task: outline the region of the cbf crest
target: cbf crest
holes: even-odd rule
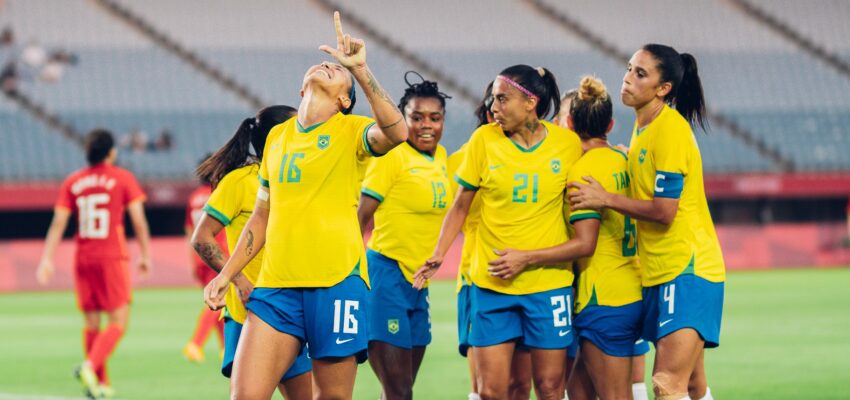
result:
[[[553,173],[559,173],[561,169],[561,163],[559,159],[552,159],[550,163],[551,169]]]
[[[329,145],[330,139],[330,135],[319,135],[317,141],[317,147],[321,150],[322,150],[326,149]]]
[[[397,319],[389,319],[387,328],[389,333],[393,334],[397,334],[399,331],[399,320]]]
[[[639,155],[638,159],[640,164],[641,164],[645,161],[646,153],[647,155],[647,150],[645,149],[641,149]]]

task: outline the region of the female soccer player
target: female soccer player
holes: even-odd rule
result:
[[[203,210],[212,191],[211,182],[202,179],[201,184],[190,195],[187,204],[184,230],[190,249],[190,259],[195,279],[203,288],[216,276],[217,271],[208,267],[205,263],[191,248],[191,239],[194,231],[204,212]],[[201,363],[205,360],[203,348],[211,330],[215,329],[223,352],[224,344],[223,332],[224,326],[219,313],[212,310],[203,305],[191,339],[183,348],[183,356],[192,362]],[[222,232],[215,237],[221,248],[227,248],[226,235]],[[204,159],[209,158],[209,154]]]
[[[72,213],[78,216],[74,275],[78,305],[85,317],[84,340],[85,360],[76,371],[76,376],[83,384],[88,395],[96,398],[104,396],[111,397],[114,393],[109,383],[106,365],[107,359],[117,346],[127,327],[131,297],[131,285],[128,267],[129,258],[124,233],[124,210],[128,211],[141,252],[139,268],[144,275],[151,270],[150,241],[149,230],[143,207],[145,195],[131,172],[114,166],[118,154],[112,134],[104,130],[93,130],[87,136],[85,142],[86,156],[89,166],[70,175],[62,184],[46,238],[44,251],[37,270],[37,278],[42,285],[47,284],[54,273],[54,254]],[[101,319],[104,314],[107,320],[107,327],[101,331]]]
[[[415,275],[415,284],[420,287],[436,270],[462,226],[474,197],[481,196],[481,215],[470,267],[472,310],[470,344],[475,347],[477,368],[480,378],[480,396],[485,399],[507,397],[512,357],[517,344],[531,348],[532,372],[538,399],[562,399],[564,390],[563,373],[566,348],[573,339],[571,324],[571,296],[572,270],[563,264],[534,265],[522,270],[491,268],[487,263],[503,254],[506,248],[548,247],[567,241],[567,228],[563,213],[566,173],[580,156],[581,148],[578,137],[542,119],[552,110],[557,114],[559,106],[559,92],[554,76],[546,69],[517,64],[504,70],[496,77],[492,92],[494,100],[491,110],[496,123],[477,128],[468,144],[468,152],[456,176],[461,189],[445,219],[438,244],[433,255]]]
[[[334,13],[337,47],[321,46],[321,50],[333,56],[340,64],[324,63],[310,67],[305,75],[297,117],[273,128],[268,137],[259,171],[261,185],[254,211],[241,235],[236,248],[219,275],[205,288],[205,300],[210,307],[219,308],[230,282],[256,254],[257,250],[267,244],[260,274],[247,306],[249,311],[234,364],[231,395],[238,398],[270,398],[281,375],[290,367],[305,341],[312,357],[315,398],[351,399],[358,361],[365,361],[368,339],[368,279],[364,247],[356,213],[360,183],[369,157],[383,155],[407,139],[408,131],[402,115],[374,77],[366,62],[365,42],[343,33],[339,13]],[[369,118],[349,115],[354,103],[354,79],[363,88],[377,122]]]
[[[446,150],[439,143],[443,133],[446,95],[440,92],[437,83],[425,80],[418,74],[411,71],[404,75],[408,86],[398,105],[404,116],[409,130],[408,140],[385,156],[372,161],[363,182],[358,212],[362,230],[374,216],[375,226],[368,244],[367,255],[371,288],[369,296],[370,311],[369,322],[369,361],[381,384],[386,399],[411,399],[415,379],[427,346],[431,341],[431,331],[428,289],[417,290],[412,287],[414,273],[427,259],[436,244],[442,220],[452,200],[446,164]],[[421,83],[411,84],[407,77],[412,73],[422,79]]]
[[[638,337],[641,307],[641,287],[636,255],[636,241],[633,223],[630,219],[610,210],[600,212],[573,208],[569,216],[576,235],[568,241],[555,247],[532,250],[508,250],[498,259],[490,262],[491,266],[523,269],[532,264],[551,264],[578,261],[578,284],[576,288],[575,315],[574,324],[581,342],[581,351],[574,371],[586,369],[600,399],[622,399],[631,397],[631,360],[634,344]],[[568,173],[568,180],[574,180],[587,175],[597,176],[606,190],[626,195],[629,185],[626,155],[608,145],[606,136],[613,126],[611,100],[602,82],[592,77],[584,77],[576,94],[572,100],[567,122],[571,129],[581,137],[584,154]],[[579,374],[579,379],[571,379],[577,388],[585,387],[580,381],[584,374]],[[569,398],[584,398],[574,390]]]
[[[668,46],[648,43],[631,57],[621,90],[623,104],[635,108],[636,120],[629,151],[631,181],[630,196],[609,193],[591,177],[582,178],[590,183],[569,182],[570,186],[579,189],[569,194],[572,207],[583,209],[612,209],[636,220],[643,290],[643,338],[655,343],[656,355],[653,373],[653,388],[656,398],[674,400],[689,398],[688,381],[702,359],[703,348],[718,347],[725,278],[724,262],[705,196],[701,157],[690,124],[695,122],[704,128],[705,105],[695,59],[688,53],[681,54]],[[690,394],[694,399],[704,396],[700,388]]]
[[[472,282],[469,276],[469,267],[472,254],[475,249],[475,237],[479,219],[481,197],[474,197],[462,228],[464,239],[458,271],[457,282],[457,306],[459,351],[461,355],[467,358],[472,390],[468,396],[469,400],[478,400],[478,376],[475,366],[474,350],[469,346],[470,316],[471,303],[469,295],[470,286]],[[511,363],[511,370],[508,391],[509,398],[513,400],[524,400],[530,398],[531,384],[531,360],[529,350],[522,346],[518,346],[515,351]],[[492,88],[492,80],[485,89],[484,95],[474,113],[480,127],[494,122],[492,113],[490,109],[493,103]],[[465,144],[448,158],[449,175],[454,176],[459,168],[466,154],[467,144]],[[458,193],[458,184],[454,179],[449,182],[453,193]]]
[[[260,185],[257,175],[268,133],[275,126],[295,116],[296,111],[293,107],[279,105],[265,108],[259,111],[256,117],[247,118],[240,125],[233,137],[220,149],[200,165],[197,172],[200,178],[216,187],[203,206],[199,221],[192,237],[192,246],[211,271],[217,272],[221,270],[227,257],[221,248],[217,238],[223,228],[226,233],[228,250],[232,252],[242,231],[254,209],[254,201]],[[257,255],[235,278],[225,297],[226,306],[224,318],[225,348],[221,372],[225,376],[230,378],[242,328],[246,318],[246,311],[242,299],[246,301],[256,282],[263,260],[264,251],[260,248]],[[310,361],[302,347],[301,352],[279,381],[278,388],[285,399],[312,399],[311,383],[312,378]]]

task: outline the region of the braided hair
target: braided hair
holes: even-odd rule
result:
[[[436,82],[426,80],[422,75],[415,71],[407,71],[404,76],[405,83],[409,86],[405,90],[404,94],[400,100],[398,106],[400,111],[403,113],[411,98],[435,98],[439,101],[444,113],[445,113],[445,109],[446,99],[450,99],[452,97],[440,91]],[[422,81],[419,83],[412,83],[407,77],[412,74],[416,76]]]

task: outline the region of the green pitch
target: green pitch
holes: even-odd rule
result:
[[[717,399],[847,399],[850,384],[850,269],[762,271],[729,274],[720,349],[707,352],[706,359],[710,385]],[[219,375],[216,342],[207,342],[207,362],[200,365],[187,362],[181,357],[181,349],[190,336],[201,304],[200,289],[136,290],[129,330],[109,364],[113,385],[120,399],[227,399],[228,381]],[[80,386],[71,376],[72,367],[81,361],[81,321],[72,292],[30,293],[0,295],[2,322],[0,329],[0,399],[81,398]],[[431,290],[433,342],[428,350],[415,387],[417,399],[464,399],[469,390],[465,360],[456,351],[454,282],[436,282]],[[379,386],[367,364],[359,370],[354,399],[378,399]]]

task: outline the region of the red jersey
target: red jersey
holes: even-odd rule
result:
[[[212,192],[212,187],[209,185],[202,185],[196,189],[190,194],[186,211],[185,226],[190,232],[194,231],[195,227],[199,221],[204,212],[203,208],[206,204]],[[226,256],[228,248],[225,231],[223,228],[216,237],[216,240]],[[206,265],[196,253],[194,259],[197,266],[208,269]]]
[[[103,163],[82,169],[72,174],[63,182],[55,207],[68,209],[77,215],[78,226],[76,235],[77,251],[77,259],[129,259],[126,243],[124,224],[124,213],[127,205],[132,202],[144,200],[145,195],[133,174],[124,169]]]

